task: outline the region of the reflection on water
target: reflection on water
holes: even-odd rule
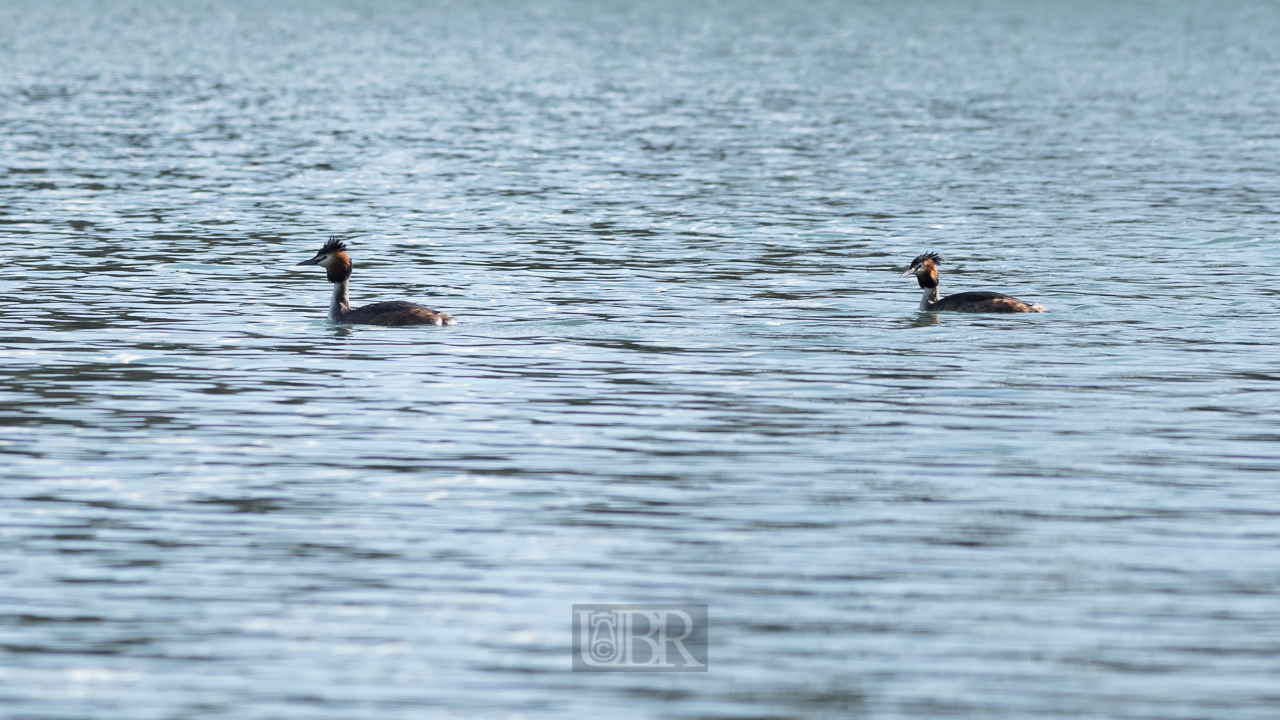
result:
[[[624,705],[634,717],[1268,717],[1274,705],[1278,399],[1270,248],[1276,232],[1276,8],[1243,3],[1030,8],[1010,3],[716,5],[535,3],[250,5],[231,1],[212,5],[14,3],[0,10],[0,221],[8,247],[0,282],[0,401],[3,705],[20,717],[421,717],[592,717]],[[569,605],[617,601],[710,604],[713,670],[703,676],[569,674]],[[459,317],[454,328],[335,327],[324,321],[330,287],[291,266],[333,232],[351,238],[353,304],[408,298]],[[947,257],[943,292],[991,289],[1046,303],[1047,316],[918,313],[919,288],[897,274],[926,249]]]
[[[941,324],[942,320],[937,312],[924,312],[922,311],[909,318],[905,323],[905,327],[916,328],[928,327]]]

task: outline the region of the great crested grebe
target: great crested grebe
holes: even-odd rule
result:
[[[899,277],[915,275],[920,286],[924,291],[919,308],[928,311],[952,311],[978,313],[1043,313],[1047,310],[1041,303],[1030,304],[1004,294],[986,291],[974,291],[957,293],[940,298],[937,265],[942,261],[936,253],[930,252],[918,256],[913,260],[909,269]]]
[[[452,316],[429,309],[421,305],[404,301],[379,302],[352,309],[348,298],[348,284],[353,267],[344,243],[335,237],[331,237],[312,259],[298,263],[297,266],[318,265],[326,269],[328,281],[334,286],[328,317],[332,322],[343,324],[362,324],[388,326],[427,325],[456,325],[456,321]]]

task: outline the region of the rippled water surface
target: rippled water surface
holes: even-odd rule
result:
[[[14,2],[0,4],[0,238],[0,716],[44,720],[82,718],[1272,718],[1280,707],[1280,382],[1274,261],[1280,206],[1280,7],[1264,3],[740,2]],[[571,603],[705,601],[712,615],[711,671],[702,675],[569,673]],[[413,299],[457,316],[456,328],[335,327],[324,319],[329,287],[317,269],[295,267],[333,233],[351,244],[354,301]],[[1017,317],[918,313],[915,281],[897,276],[923,250],[942,254],[943,289],[998,290],[1049,306],[1049,314]]]

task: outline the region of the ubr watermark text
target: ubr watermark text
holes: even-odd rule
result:
[[[574,604],[573,609],[573,671],[578,672],[706,672],[708,668],[708,606],[704,604]]]

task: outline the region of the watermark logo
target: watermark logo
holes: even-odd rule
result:
[[[704,604],[604,604],[572,605],[573,616],[573,672],[706,672],[708,668],[708,606]]]

